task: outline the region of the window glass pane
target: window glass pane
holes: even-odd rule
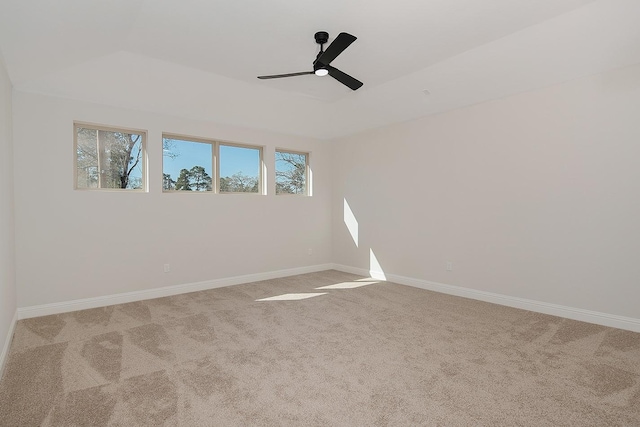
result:
[[[306,195],[307,179],[307,154],[301,153],[296,153],[281,151],[276,151],[275,160],[276,190],[276,194],[297,194]]]
[[[163,138],[163,191],[212,191],[212,154],[213,146],[209,143],[199,142],[168,138]]]
[[[76,126],[76,163],[77,173],[76,188],[130,189],[144,189],[143,174],[144,155],[143,150],[143,135],[139,134],[95,129]]]
[[[256,148],[242,147],[224,145],[220,144],[219,148],[220,180],[220,192],[240,192],[259,193],[260,160],[261,150]]]

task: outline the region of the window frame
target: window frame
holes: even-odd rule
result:
[[[264,152],[264,147],[225,141],[217,141],[216,148],[216,164],[217,168],[216,185],[216,194],[236,194],[259,195],[265,195],[267,194],[263,185],[265,173]],[[257,149],[259,153],[258,178],[258,192],[222,192],[219,187],[220,179],[220,151],[219,149],[221,145],[233,147],[253,149]]]
[[[162,188],[162,193],[189,193],[222,194],[267,195],[265,186],[266,176],[264,157],[265,146],[261,146],[207,138],[199,137],[167,132],[162,132],[162,141],[164,144],[164,139],[175,139],[188,142],[207,143],[212,145],[212,170],[212,191],[194,191],[166,190]],[[259,151],[258,192],[220,192],[220,145],[242,148],[255,149]],[[161,174],[164,174],[164,155],[162,155],[162,163]]]
[[[212,184],[211,182],[212,190],[210,191],[195,191],[173,190],[165,190],[162,185],[163,176],[161,176],[161,187],[163,193],[174,193],[213,194],[217,193],[217,187],[218,183],[217,174],[217,141],[210,139],[170,133],[162,133],[162,144],[164,144],[164,139],[174,139],[187,142],[202,143],[210,144],[212,153],[211,164],[211,174]],[[164,174],[164,153],[162,156],[162,161],[161,174]]]
[[[276,147],[274,153],[274,195],[279,196],[291,196],[308,197],[312,196],[311,181],[311,174],[310,161],[311,153],[309,152],[288,149],[284,148],[280,148]],[[305,191],[302,193],[277,193],[277,159],[276,157],[278,152],[288,153],[293,154],[301,155],[305,155],[306,162],[305,163]]]
[[[73,121],[73,186],[74,190],[83,191],[122,192],[149,193],[148,166],[148,154],[147,149],[148,131],[140,129],[116,126],[105,125],[79,121]],[[141,172],[142,188],[137,189],[109,188],[98,187],[94,188],[86,187],[78,187],[78,128],[109,132],[124,133],[140,135],[142,139],[141,144]]]

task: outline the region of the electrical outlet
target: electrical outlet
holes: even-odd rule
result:
[[[309,248],[308,250],[308,254],[310,257],[313,253],[312,248]]]
[[[164,264],[164,272],[167,273],[171,271],[171,269],[170,264],[166,263],[168,264]]]
[[[453,262],[450,261],[446,263],[446,270],[448,271],[452,271],[453,269]]]

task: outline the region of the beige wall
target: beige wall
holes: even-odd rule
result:
[[[339,264],[369,270],[371,250],[385,273],[598,312],[640,319],[640,78],[640,66],[633,66],[543,89],[334,141],[333,235],[333,261]],[[345,226],[343,204],[346,199],[358,224],[358,247]],[[453,262],[453,271],[445,271],[447,261]]]
[[[322,264],[331,262],[330,150],[326,145],[312,140],[99,105],[25,93],[15,92],[14,97],[16,240],[16,260],[19,307],[26,307],[245,275]],[[163,194],[161,190],[162,132],[213,138],[264,146],[271,195]],[[73,191],[73,120],[148,130],[148,146],[150,189],[147,193]],[[314,197],[274,196],[273,158],[275,147],[310,152],[314,183]],[[163,273],[164,263],[171,263],[171,273]]]
[[[640,154],[640,66],[634,66],[503,99],[361,134],[330,143],[20,92],[13,94],[16,266],[19,308],[333,262],[367,270],[372,267],[372,252],[384,273],[520,298],[639,319],[640,233],[640,175],[637,165]],[[275,147],[312,151],[314,198],[189,194],[161,194],[161,135],[162,131],[263,145],[269,168]],[[150,192],[145,194],[73,191],[73,145],[72,124],[74,120],[149,130]],[[344,223],[344,200],[348,201],[358,227],[357,248]],[[9,202],[11,173],[3,167],[3,203]],[[173,271],[164,274],[162,264],[170,263]],[[445,271],[447,261],[453,262],[453,272]],[[273,173],[270,169],[269,189],[273,187]],[[5,263],[14,255],[8,250]]]
[[[12,117],[12,86],[1,58],[0,59],[0,374],[2,370],[2,353],[5,343],[10,339],[8,335],[12,326],[12,320],[16,312],[16,296],[14,251],[13,166]]]

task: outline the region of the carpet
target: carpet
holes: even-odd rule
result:
[[[0,384],[0,424],[4,426],[303,426],[640,426],[640,334],[427,291],[335,271],[322,272],[18,321],[5,372]]]

